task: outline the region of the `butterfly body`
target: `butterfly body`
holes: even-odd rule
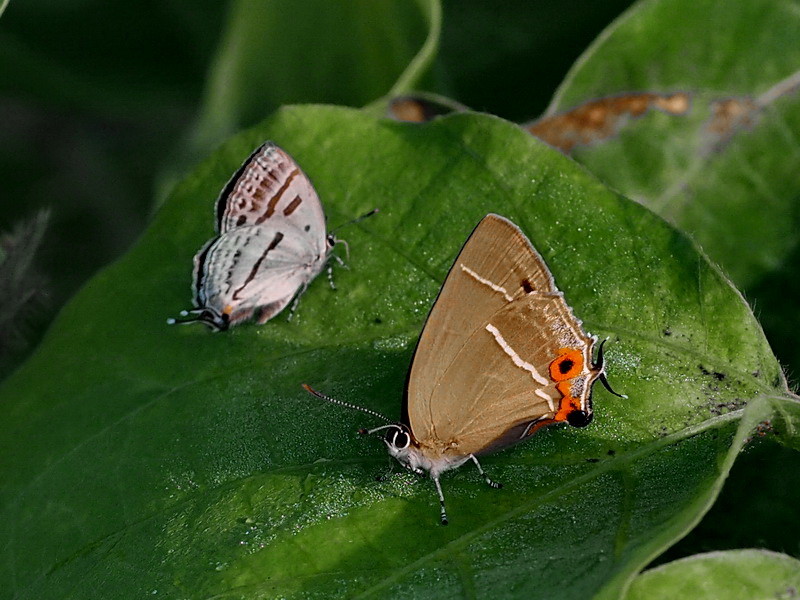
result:
[[[387,433],[387,446],[389,453],[405,467],[419,474],[427,473],[433,478],[437,480],[442,473],[460,466],[470,459],[470,455],[460,451],[457,444],[442,443],[423,446],[416,440],[407,445],[398,445],[390,439],[397,436],[397,431]]]
[[[182,313],[195,315],[181,323],[201,322],[215,330],[222,330],[254,316],[261,325],[280,312],[294,299],[299,298],[307,286],[325,267],[337,239],[326,233],[324,213],[319,198],[310,181],[291,157],[272,142],[267,142],[254,151],[224,187],[215,205],[217,236],[206,243],[194,257],[193,292],[194,310]]]

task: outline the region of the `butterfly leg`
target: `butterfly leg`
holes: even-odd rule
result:
[[[327,272],[329,283],[331,288],[335,290],[337,289],[334,283],[333,278],[333,264],[330,259],[327,264]],[[346,263],[338,256],[334,254],[329,255],[343,268],[348,268]]]
[[[419,468],[415,468],[405,464],[403,464],[403,467],[415,474],[420,476],[424,476],[425,472]],[[394,472],[393,468],[391,464],[388,471],[383,475],[377,477],[376,480],[380,481],[384,481],[388,479]]]
[[[447,525],[448,521],[445,508],[445,502],[440,482],[438,478],[433,478],[434,483],[436,487],[440,502],[441,520],[442,525]]]
[[[336,290],[336,287],[333,278],[333,266],[331,262],[329,262],[327,266],[327,275],[329,283],[331,289]]]
[[[383,472],[375,477],[375,480],[382,483],[387,481],[391,478],[394,473],[393,463],[390,463],[388,469]]]
[[[289,309],[289,313],[287,317],[287,322],[291,320],[296,310],[299,303],[300,298],[306,290],[309,284],[305,283],[296,294]]]
[[[502,488],[503,487],[501,483],[495,482],[490,479],[481,466],[474,454],[470,454],[470,457],[475,464],[480,474],[484,479],[488,485],[496,489]]]

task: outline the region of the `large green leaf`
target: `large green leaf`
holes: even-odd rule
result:
[[[372,118],[355,110],[320,106],[283,109],[265,123],[230,140],[176,189],[137,246],[124,259],[95,278],[62,312],[39,351],[1,388],[4,417],[0,422],[0,536],[5,554],[0,571],[0,597],[35,598],[140,597],[146,593],[177,597],[513,597],[618,597],[630,577],[695,523],[713,500],[755,417],[737,427],[746,400],[766,394],[786,395],[783,375],[746,303],[685,236],[642,207],[607,190],[576,164],[507,122],[486,115],[459,114],[419,126]],[[484,467],[506,487],[490,490],[469,467],[443,478],[452,525],[441,527],[432,483],[402,472],[382,479],[390,462],[379,440],[359,438],[356,429],[375,423],[368,416],[318,402],[299,388],[304,381],[337,397],[397,416],[413,343],[452,260],[474,225],[490,210],[508,216],[523,228],[551,266],[560,288],[589,331],[607,337],[608,378],[629,400],[595,390],[596,421],[585,430],[554,428],[513,449],[484,459]],[[188,305],[191,256],[213,232],[212,201],[232,171],[266,137],[290,151],[316,184],[333,227],[377,205],[381,213],[340,233],[350,244],[349,270],[336,269],[336,292],[322,278],[311,285],[290,323],[281,316],[261,328],[250,323],[217,335],[197,327],[168,327],[164,320]]]
[[[708,0],[643,0],[610,26],[582,56],[565,80],[547,111],[548,116],[599,97],[635,92],[687,92],[691,98],[691,108],[685,116],[671,116],[655,110],[624,125],[613,138],[574,150],[573,156],[610,185],[659,213],[692,235],[767,315],[768,332],[781,359],[800,366],[800,354],[791,334],[800,324],[796,309],[800,238],[800,170],[796,168],[800,154],[800,45],[800,1],[747,0],[725,4]]]
[[[696,600],[730,598],[741,600],[771,598],[779,600],[794,598],[800,585],[800,561],[791,557],[777,553],[754,549],[703,554],[677,561],[647,572],[636,579],[626,600],[654,600],[690,597]]]

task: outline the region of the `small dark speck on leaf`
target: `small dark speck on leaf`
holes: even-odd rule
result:
[[[374,319],[374,323],[377,324],[382,324],[382,319],[378,317],[375,317]]]
[[[600,459],[598,458],[588,458],[587,457],[586,462],[591,463],[596,463],[600,462]]]
[[[708,399],[708,404],[710,412],[715,415],[722,415],[742,408],[745,406],[746,402],[740,398],[734,398],[733,400],[726,402],[719,402],[715,399],[710,397]]]
[[[663,334],[665,336],[671,336],[672,334],[671,330],[669,328],[665,328],[667,329],[664,329]]]
[[[614,449],[609,449],[607,453],[610,456],[615,456],[616,452]]]

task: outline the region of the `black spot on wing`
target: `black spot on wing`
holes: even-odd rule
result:
[[[558,365],[559,370],[561,374],[566,374],[572,369],[574,365],[574,361],[570,359],[563,359]]]

